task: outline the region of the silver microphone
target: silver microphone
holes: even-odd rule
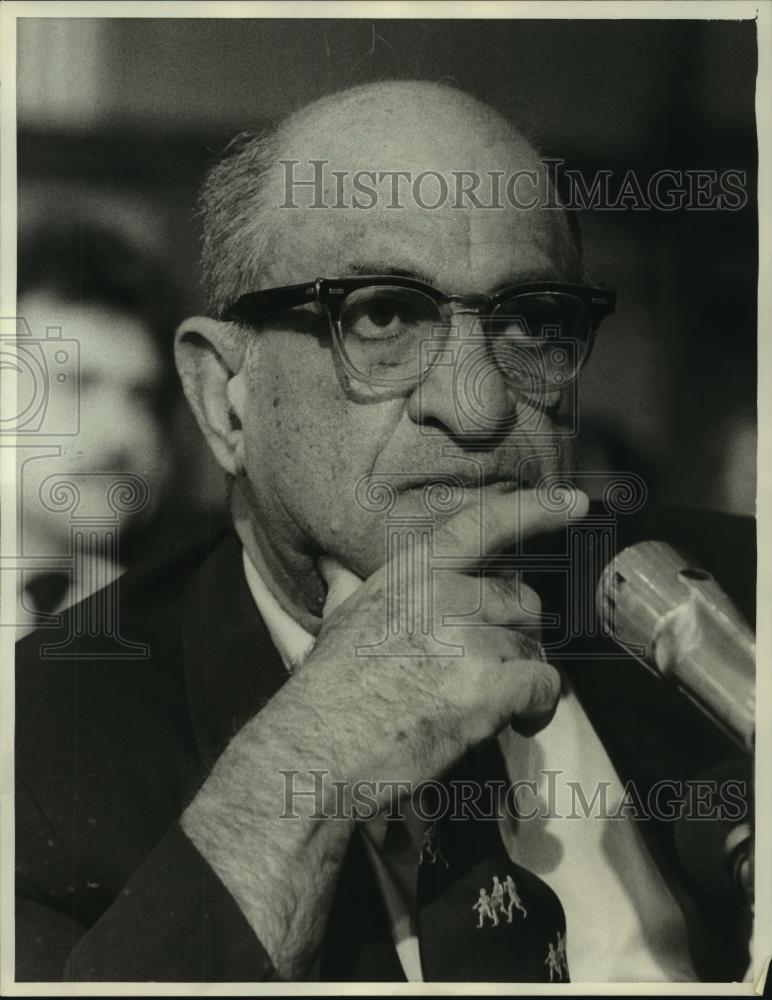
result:
[[[755,635],[741,614],[710,574],[665,543],[647,540],[622,550],[604,569],[597,590],[598,610],[605,630],[633,656],[660,675],[675,684],[746,751],[752,750],[755,731]]]

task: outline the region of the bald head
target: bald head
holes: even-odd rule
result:
[[[364,162],[375,154],[402,164],[424,161],[427,167],[460,168],[459,157],[474,160],[488,150],[507,145],[513,163],[532,167],[538,164],[538,154],[519,132],[495,110],[465,93],[449,86],[419,81],[386,81],[357,87],[324,97],[288,117],[276,132],[280,143],[286,151],[302,152],[308,157],[310,149],[334,159]]]
[[[385,260],[400,245],[426,261],[442,250],[468,257],[470,240],[493,239],[509,244],[512,253],[526,254],[527,276],[546,276],[547,257],[558,258],[574,278],[581,272],[578,247],[563,212],[536,208],[549,200],[549,181],[536,150],[515,127],[490,107],[454,88],[428,82],[388,81],[356,87],[324,97],[289,116],[268,134],[236,140],[228,155],[210,174],[201,199],[204,228],[204,274],[212,310],[218,312],[245,291],[321,276],[334,276],[383,263],[393,269],[406,269],[399,260]],[[375,254],[371,259],[350,259],[355,252]],[[518,225],[513,225],[512,212],[519,214]]]

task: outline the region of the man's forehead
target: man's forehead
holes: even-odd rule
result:
[[[457,91],[420,84],[394,84],[346,93],[339,102],[327,100],[299,115],[278,132],[277,156],[263,184],[262,219],[268,230],[274,258],[263,271],[265,279],[278,283],[373,269],[420,274],[462,292],[462,280],[480,291],[507,280],[562,276],[572,249],[563,213],[540,207],[549,201],[549,182],[535,150],[508,122],[488,107]]]
[[[561,279],[571,265],[568,239],[561,231],[557,218],[536,219],[534,213],[522,218],[493,220],[490,213],[443,218],[436,214],[406,210],[387,214],[383,212],[325,211],[294,215],[283,224],[281,217],[274,220],[271,260],[265,277],[272,283],[289,283],[321,276],[399,273],[414,276],[453,291],[486,291],[507,283],[539,279]]]

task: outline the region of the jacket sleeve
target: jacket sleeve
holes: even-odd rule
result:
[[[270,688],[254,687],[267,671],[256,671],[252,652],[278,663],[271,676],[286,677],[280,657],[263,635],[243,575],[240,544],[235,537],[214,566],[206,552],[160,560],[155,567],[130,572],[86,601],[90,607],[65,611],[57,624],[29,635],[17,645],[15,733],[16,978],[23,981],[212,982],[252,982],[277,978],[269,956],[231,895],[182,830],[178,819],[205,779],[221,748],[270,696]],[[105,620],[109,608],[113,631],[80,627]]]
[[[89,929],[68,915],[26,895],[22,884],[17,899],[17,980],[117,981],[142,982],[260,981],[277,979],[271,961],[229,893],[180,828],[175,823],[100,918]]]

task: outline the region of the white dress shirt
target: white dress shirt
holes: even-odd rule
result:
[[[539,875],[558,895],[566,915],[569,965],[572,983],[697,981],[689,957],[684,917],[630,818],[570,818],[577,784],[591,803],[596,786],[605,782],[607,814],[612,814],[624,795],[623,785],[568,681],[564,678],[564,691],[553,721],[535,737],[523,738],[508,728],[499,738],[510,782],[536,782],[536,798],[529,787],[524,809],[532,810],[540,799],[548,806],[538,818],[517,823],[508,816],[500,821],[501,838],[512,860]],[[398,956],[408,981],[423,981],[416,928],[415,884],[423,830],[413,820],[407,825],[414,849],[391,856],[382,851],[384,825],[377,820],[365,825],[365,839],[387,910]],[[302,662],[313,647],[314,639],[283,610],[244,551],[244,568],[249,588],[274,643],[288,669]]]

